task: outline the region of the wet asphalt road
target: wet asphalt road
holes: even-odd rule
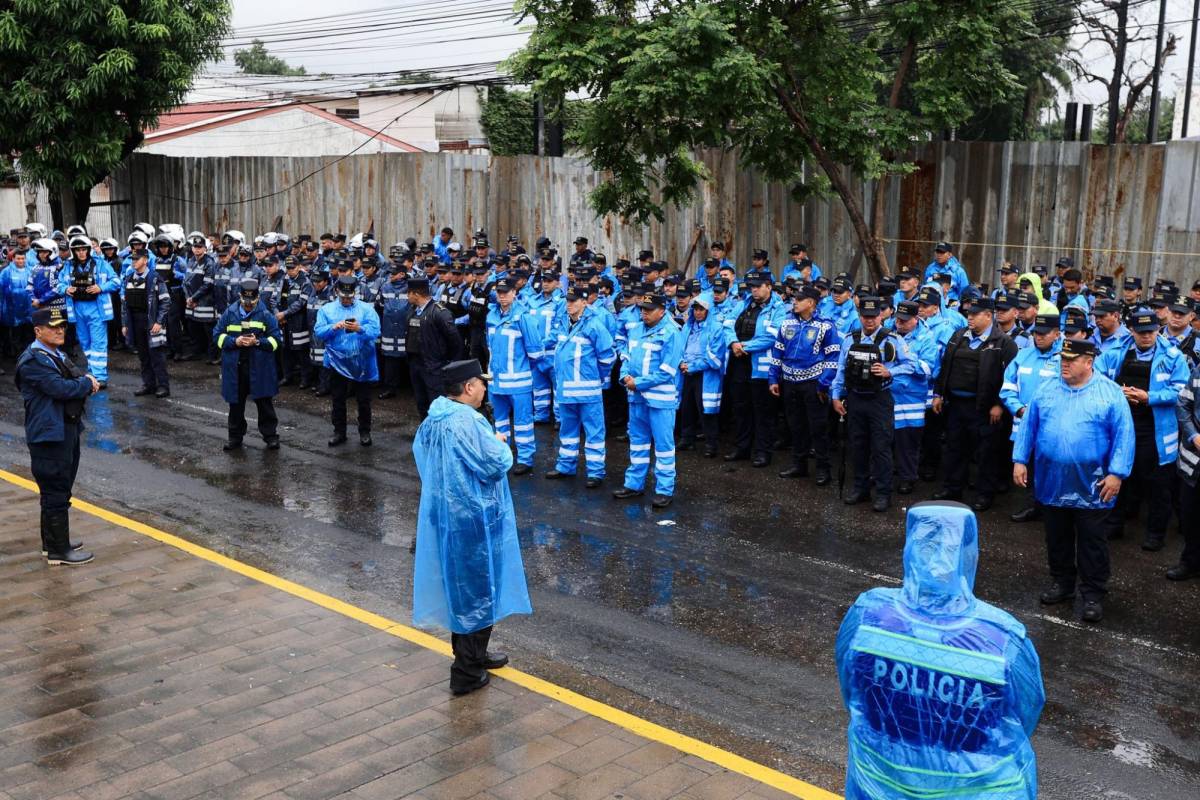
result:
[[[883,515],[838,503],[835,488],[782,480],[771,470],[702,459],[698,452],[680,453],[676,504],[666,512],[652,512],[648,503],[613,501],[628,450],[609,435],[609,483],[600,491],[540,477],[552,464],[552,429],[539,425],[537,469],[532,476],[511,479],[535,614],[501,623],[495,638],[525,670],[836,791],[843,787],[845,722],[833,660],[834,638],[843,613],[859,592],[873,586],[899,583],[904,512],[898,507]],[[409,396],[377,403],[373,449],[351,443],[335,450],[326,447],[328,401],[291,387],[277,399],[284,448],[268,453],[252,429],[243,452],[224,454],[225,422],[216,366],[173,363],[171,399],[136,398],[136,361],[127,354],[113,354],[110,390],[91,401],[78,494],[221,552],[403,622],[409,619],[412,559],[408,553],[419,493],[410,447],[416,422]],[[1027,625],[1040,653],[1048,700],[1035,741],[1043,798],[1185,798],[1200,795],[1200,583],[1169,584],[1161,573],[1176,560],[1181,541],[1173,531],[1165,552],[1142,553],[1137,529],[1113,546],[1114,573],[1104,624],[1094,628],[1078,623],[1078,609],[1039,607],[1036,596],[1047,584],[1040,524],[1012,525],[1006,517],[1018,500],[1014,492],[982,517],[978,596],[1009,610]],[[20,403],[9,376],[0,379],[0,466],[28,475]],[[936,486],[923,483],[911,500],[926,499]]]

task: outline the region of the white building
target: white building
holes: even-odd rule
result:
[[[487,152],[481,120],[480,87],[465,85],[449,88],[440,88],[443,84],[430,83],[383,87],[357,91],[358,123],[375,130],[384,130],[389,134],[431,152],[446,150],[474,152]]]

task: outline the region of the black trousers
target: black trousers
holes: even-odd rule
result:
[[[405,370],[405,362],[406,360],[404,356],[383,356],[381,360],[383,371],[382,369],[383,384],[385,388],[394,391],[400,387],[402,376]]]
[[[371,430],[372,415],[371,402],[372,383],[351,380],[335,370],[330,369],[329,373],[330,387],[332,399],[331,419],[335,434],[344,435],[347,427],[347,400],[350,394],[354,394],[357,405],[357,427],[360,434],[368,434]]]
[[[816,379],[796,383],[782,382],[781,387],[781,398],[785,417],[791,437],[791,446],[793,461],[796,466],[806,465],[809,452],[814,452],[817,469],[828,469],[830,465],[829,453],[828,408],[818,395],[822,389]]]
[[[854,471],[854,488],[856,492],[868,492],[873,475],[876,495],[880,497],[890,497],[893,486],[893,473],[892,452],[894,440],[894,400],[890,390],[884,389],[874,393],[849,392],[844,402],[847,408],[848,444],[853,455]]]
[[[468,634],[451,633],[451,641],[454,658],[450,671],[451,675],[450,685],[452,692],[471,688],[477,685],[487,671],[483,665],[486,659],[487,650],[493,628],[490,626],[479,631]]]
[[[291,380],[297,380],[308,385],[312,380],[312,365],[308,344],[300,347],[290,348],[281,348],[283,361],[283,378]]]
[[[130,334],[139,358],[142,386],[151,389],[161,388],[169,389],[165,347],[151,348],[149,340],[151,324],[146,313],[130,312],[132,328]]]
[[[1074,588],[1078,579],[1079,589],[1085,601],[1099,600],[1106,594],[1110,571],[1109,549],[1106,533],[1106,521],[1111,509],[1082,509],[1053,506],[1042,506],[1045,529],[1048,561],[1051,576],[1060,584]]]
[[[992,498],[998,491],[996,447],[1003,426],[989,424],[989,409],[977,410],[975,397],[963,398],[947,397],[944,412],[946,417],[945,444],[943,462],[947,464],[943,486],[946,491],[961,493],[966,485],[970,463],[974,461],[978,464],[975,484],[977,495],[981,498]]]
[[[719,430],[719,414],[706,414],[703,408],[703,385],[704,373],[685,373],[680,413],[680,442],[691,444],[695,441],[698,430],[704,434],[706,448],[713,450],[718,446]]]
[[[170,304],[167,317],[167,327],[166,331],[169,349],[172,355],[179,356],[187,355],[189,351],[204,352],[203,350],[195,351],[196,347],[200,346],[207,347],[207,342],[212,339],[212,330],[214,323],[197,323],[187,320],[191,332],[185,329],[185,310],[186,300],[182,289],[169,290]],[[203,334],[205,340],[198,345],[192,341],[197,335],[201,335],[199,326],[207,324],[207,328]]]
[[[1139,431],[1136,436],[1134,465],[1130,476],[1123,484],[1114,508],[1109,516],[1107,530],[1110,537],[1123,535],[1126,520],[1138,516],[1141,504],[1148,505],[1148,514],[1144,537],[1149,541],[1162,542],[1165,538],[1173,507],[1172,495],[1176,469],[1175,463],[1160,465],[1153,428],[1148,431]]]
[[[943,440],[946,427],[947,414],[937,414],[927,409],[922,437],[918,468],[919,473],[923,476],[935,477],[940,465],[943,448]]]
[[[748,355],[731,361],[727,372],[731,403],[736,425],[735,432],[735,444],[737,453],[770,459],[775,439],[774,430],[778,407],[777,398],[770,394],[767,380],[751,378],[751,360]]]
[[[610,388],[603,390],[603,403],[607,429],[623,429],[628,423],[628,395],[626,390],[620,383],[620,358],[614,363],[610,376]]]
[[[918,478],[919,462],[924,431],[923,427],[914,427],[896,428],[894,432],[894,447],[895,471],[899,479],[906,482],[915,482]]]
[[[422,360],[418,357],[408,359],[410,376],[417,408],[420,419],[425,419],[428,414],[429,407],[433,400],[444,393],[444,387],[440,376],[435,377],[426,372]]]
[[[247,422],[245,416],[245,407],[249,394],[250,380],[248,359],[241,359],[238,366],[238,402],[230,404],[227,423],[229,440],[241,442],[247,430]],[[269,441],[277,437],[278,420],[271,397],[255,398],[258,417],[258,429],[264,440]]]
[[[39,501],[43,515],[65,514],[70,507],[73,487],[80,463],[80,431],[77,424],[67,423],[64,427],[64,440],[56,442],[41,442],[28,444],[31,460],[31,471],[39,489]]]
[[[1180,559],[1180,563],[1193,568],[1200,568],[1200,481],[1194,486],[1188,485],[1181,479],[1178,485],[1180,496],[1180,514],[1182,531],[1184,536],[1184,547]]]

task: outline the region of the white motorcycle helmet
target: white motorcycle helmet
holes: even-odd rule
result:
[[[147,241],[156,234],[156,230],[154,226],[144,222],[140,222],[134,225],[134,231],[140,231],[145,234]]]
[[[68,227],[65,233],[68,238],[79,236],[87,236],[87,232],[84,226],[76,224]]]
[[[261,238],[261,243],[267,247],[274,247],[278,239],[278,235],[274,232],[266,232]]]
[[[361,250],[364,237],[364,233],[357,233],[349,240],[349,248],[357,250]]]
[[[78,247],[86,247],[90,252],[92,245],[90,239],[85,235],[72,235],[69,240],[69,248],[73,250]]]
[[[174,239],[176,234],[182,237],[184,233],[182,225],[175,223],[162,223],[158,228],[158,232],[166,234],[170,236]]]
[[[235,243],[240,246],[246,243],[246,235],[240,230],[231,229],[226,231],[222,238],[223,238],[223,243]],[[227,238],[229,242],[224,242]]]
[[[26,228],[34,238],[46,238],[49,232],[47,226],[41,223],[36,222],[26,223]]]
[[[149,237],[142,229],[135,229],[129,236],[126,243],[131,245],[138,241],[144,245],[149,243]]]
[[[42,251],[52,253],[56,253],[58,248],[56,242],[48,237],[42,236],[32,241],[31,248],[36,251]]]
[[[119,244],[115,238],[105,238],[100,241],[99,246],[102,250],[106,248],[110,248],[115,250],[119,249]]]

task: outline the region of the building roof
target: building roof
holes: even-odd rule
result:
[[[283,101],[257,103],[251,102],[227,102],[197,103],[182,105],[160,116],[158,126],[145,132],[145,145],[166,141],[248,120],[272,115],[288,109],[298,109],[327,121],[343,126],[405,151],[412,152],[425,152],[423,149],[306,103]]]

